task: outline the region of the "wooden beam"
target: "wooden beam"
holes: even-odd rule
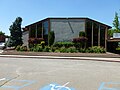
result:
[[[98,46],[100,46],[100,23],[99,25],[98,36]]]
[[[92,45],[90,46],[93,46],[93,33],[94,27],[94,23],[92,21]]]

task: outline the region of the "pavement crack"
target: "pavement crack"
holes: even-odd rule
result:
[[[19,76],[20,78],[20,75],[16,75],[18,76],[8,79],[2,84],[0,86],[1,87],[13,80],[18,78]]]

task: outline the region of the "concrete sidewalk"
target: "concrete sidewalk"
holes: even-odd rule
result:
[[[120,55],[111,53],[100,54],[92,53],[58,53],[44,52],[24,52],[10,51],[3,51],[5,52],[1,53],[0,57],[5,57],[20,58],[35,58],[50,59],[61,59],[76,60],[86,60],[99,61],[114,62],[120,62]]]

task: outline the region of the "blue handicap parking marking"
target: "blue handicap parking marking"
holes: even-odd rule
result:
[[[120,90],[120,82],[117,83],[117,82],[103,82],[100,87],[98,88],[98,90]],[[118,85],[117,87],[114,87],[115,85]],[[108,87],[109,86],[109,87]],[[119,87],[118,86],[119,86]]]
[[[15,85],[17,86],[13,85],[13,86],[4,85],[1,87],[0,88],[7,88],[11,89],[9,88],[16,90],[20,90],[20,89],[30,85],[34,83],[35,83],[35,81],[29,80],[11,80],[15,82],[16,82],[20,83],[18,82],[23,83],[27,83],[22,85],[23,86],[19,86]]]
[[[67,82],[65,86],[65,84],[63,85],[61,85],[54,83],[47,85],[39,90],[76,90],[74,88],[70,88],[66,86],[67,84]]]

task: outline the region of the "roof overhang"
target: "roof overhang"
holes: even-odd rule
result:
[[[114,39],[109,39],[106,41],[111,42],[120,42],[120,38],[114,38],[116,39],[112,38]]]

